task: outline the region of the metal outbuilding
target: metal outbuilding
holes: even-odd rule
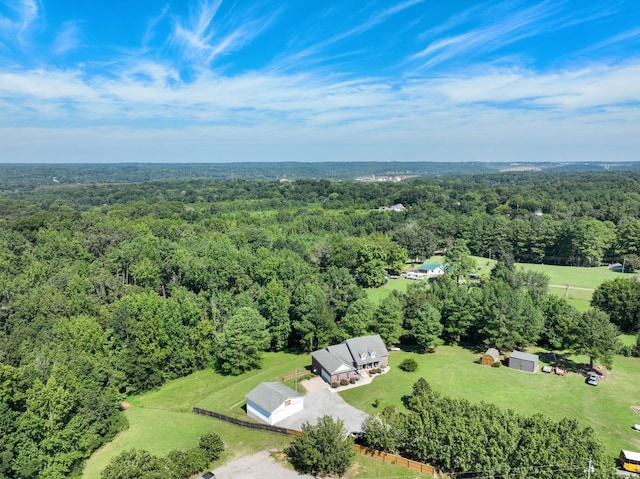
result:
[[[510,368],[517,369],[522,371],[534,373],[537,371],[539,358],[538,355],[517,351],[513,351],[509,357],[508,365]]]

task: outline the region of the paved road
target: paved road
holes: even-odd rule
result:
[[[291,429],[300,430],[303,423],[307,422],[311,424],[316,424],[318,418],[327,415],[343,420],[348,431],[351,432],[360,432],[362,423],[367,416],[367,414],[355,408],[344,401],[341,396],[329,389],[316,390],[318,391],[308,392],[304,397],[304,410],[276,424],[276,426],[283,427]]]
[[[237,459],[218,468],[213,470],[216,479],[253,479],[257,478],[264,479],[314,479],[313,476],[303,475],[284,467],[275,461],[270,455],[268,451],[262,451],[257,453]]]

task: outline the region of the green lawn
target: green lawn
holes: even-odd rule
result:
[[[549,276],[549,293],[566,298],[568,302],[581,311],[589,310],[593,290],[599,286],[603,281],[621,277],[621,273],[612,272],[606,266],[594,268],[521,263],[516,263],[516,268],[521,269],[542,272]],[[370,288],[366,290],[368,298],[376,304],[389,295],[393,289],[404,292],[411,281],[404,279],[391,279],[384,285],[378,288]],[[474,273],[487,277],[497,261],[474,256],[477,267]],[[427,261],[444,263],[445,259],[443,256],[433,256]],[[412,269],[417,269],[419,263],[408,265]],[[575,288],[589,288],[587,290]],[[628,277],[633,275],[623,275]]]
[[[403,278],[398,278],[396,279],[389,279],[386,284],[377,288],[367,288],[365,289],[368,299],[377,305],[384,299],[391,294],[392,290],[397,290],[403,293],[406,292],[408,285],[414,281]]]
[[[586,385],[583,377],[575,373],[569,373],[563,377],[543,373],[529,374],[503,367],[499,368],[486,367],[473,363],[482,354],[461,348],[442,346],[433,354],[419,354],[403,352],[395,352],[390,355],[391,372],[377,377],[371,385],[346,391],[341,394],[348,402],[370,414],[374,414],[387,405],[394,405],[402,410],[402,396],[410,394],[412,386],[419,377],[423,377],[437,390],[446,395],[467,399],[474,402],[487,402],[528,415],[544,413],[556,420],[566,417],[577,418],[583,426],[590,426],[598,433],[610,456],[617,456],[620,449],[640,450],[640,433],[633,431],[630,426],[640,422],[640,417],[632,411],[631,406],[640,405],[640,398],[637,393],[637,379],[640,366],[640,359],[616,356],[610,380],[601,381],[596,387]],[[415,373],[407,373],[396,367],[405,357],[412,357],[418,361],[419,367]],[[381,402],[377,409],[372,406],[376,398]],[[586,362],[586,358],[577,357],[575,361]]]
[[[261,382],[281,380],[282,376],[294,373],[296,368],[300,371],[310,363],[310,356],[281,353],[267,353],[261,370],[249,372],[239,376],[223,376],[210,369],[196,372],[186,377],[169,382],[159,389],[137,396],[127,398],[128,407],[125,413],[129,422],[129,428],[116,436],[113,440],[94,453],[86,463],[83,475],[84,479],[96,479],[113,456],[132,448],[143,448],[157,455],[165,455],[173,449],[185,449],[196,447],[200,436],[212,430],[217,431],[225,441],[226,449],[217,465],[264,449],[281,450],[291,441],[291,437],[251,430],[231,425],[209,417],[193,414],[190,409],[194,406],[224,412],[229,408],[240,404],[247,393]],[[353,469],[347,477],[418,477],[407,470],[359,456]]]
[[[536,264],[516,263],[516,268],[541,272],[545,273],[549,278],[549,284],[596,289],[604,280],[610,280],[621,277],[627,277],[632,275],[617,273],[610,270],[606,266],[598,267],[580,267]]]

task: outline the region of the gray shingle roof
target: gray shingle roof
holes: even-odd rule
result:
[[[334,374],[340,372],[348,371],[354,369],[349,351],[345,344],[337,344],[311,353],[313,358],[315,358],[329,374]]]
[[[350,351],[351,355],[358,366],[366,364],[380,361],[381,357],[388,356],[388,352],[379,334],[348,339],[344,342]]]
[[[288,399],[298,397],[304,396],[281,383],[277,382],[263,382],[247,394],[245,398],[256,405],[265,412],[270,413],[274,411],[284,402]]]

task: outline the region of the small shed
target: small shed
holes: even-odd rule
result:
[[[533,373],[537,372],[539,359],[538,355],[517,351],[513,351],[509,357],[509,362],[508,366],[511,368]]]
[[[494,348],[489,348],[483,355],[481,359],[481,364],[484,365],[491,366],[499,360],[499,354],[500,354],[498,350]]]
[[[245,396],[247,412],[249,416],[272,425],[285,419],[294,414],[303,410],[303,395],[278,382],[263,382],[251,391]]]

